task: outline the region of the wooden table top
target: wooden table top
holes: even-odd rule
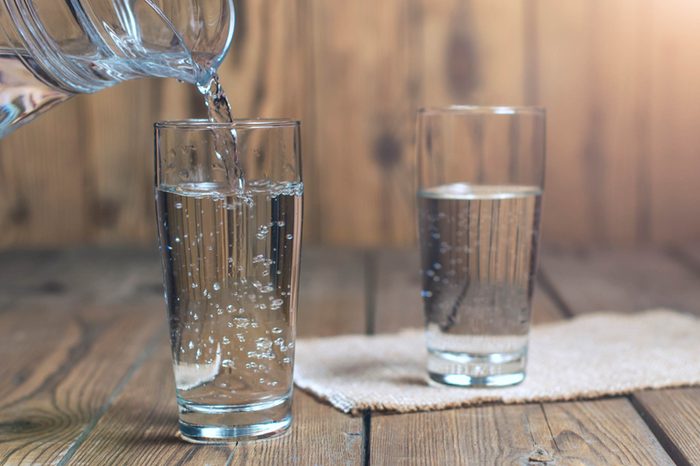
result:
[[[147,465],[202,464],[338,465],[343,464],[491,464],[567,465],[572,464],[700,464],[700,388],[643,391],[624,397],[612,397],[591,401],[486,406],[426,413],[345,415],[299,390],[294,391],[294,428],[281,438],[222,446],[197,446],[176,440],[177,418],[158,259],[155,251],[88,249],[56,252],[5,252],[0,257],[0,464],[143,464]],[[534,306],[534,322],[552,321],[595,310],[633,311],[661,306],[700,313],[700,247],[668,250],[547,252],[543,257]],[[298,326],[300,337],[355,333],[379,333],[422,324],[416,254],[394,251],[319,250],[307,248],[304,252]]]

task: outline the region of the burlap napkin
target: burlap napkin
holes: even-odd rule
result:
[[[631,315],[608,313],[592,314],[559,323],[536,326],[531,331],[527,379],[519,386],[497,389],[466,389],[429,385],[425,373],[426,354],[422,330],[407,330],[397,334],[370,336],[355,335],[303,340],[298,341],[295,381],[298,386],[328,401],[341,411],[355,413],[365,410],[408,412],[441,409],[491,402],[513,403],[579,399],[626,393],[642,389],[700,384],[700,320],[692,316],[666,310],[655,310]]]

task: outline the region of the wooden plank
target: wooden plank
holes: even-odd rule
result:
[[[581,244],[585,242],[631,244],[640,239],[639,224],[649,207],[645,189],[649,186],[646,129],[647,101],[649,72],[646,59],[648,50],[643,39],[649,32],[642,18],[648,3],[635,0],[618,0],[611,2],[579,0],[564,2],[540,1],[533,3],[536,9],[537,37],[536,48],[539,101],[548,111],[548,151],[546,213],[543,219],[544,235],[550,243]]]
[[[4,336],[0,341],[0,379],[11,382],[0,386],[0,397],[5,405],[12,402],[11,392],[18,396],[39,387],[53,370],[70,358],[68,354],[78,344],[85,325],[81,324],[80,312],[104,320],[103,309],[136,304],[140,306],[162,308],[162,285],[156,256],[145,251],[132,251],[118,250],[100,251],[83,249],[70,251],[14,251],[0,254],[0,292],[2,307],[0,314],[0,327]]]
[[[7,308],[15,311],[43,309],[64,310],[69,311],[80,306],[100,307],[123,304],[150,304],[162,310],[162,275],[156,249],[141,249],[112,248],[106,249],[83,248],[63,251],[7,252],[0,254],[0,278],[6,278],[0,285],[0,295],[10,303]]]
[[[465,409],[394,415],[373,415],[371,422],[372,431],[370,464],[382,465],[407,465],[486,464],[537,464],[538,459],[543,465],[555,460],[556,445],[547,429],[547,421],[540,405],[519,405],[506,408],[499,406],[487,406]]]
[[[251,462],[263,464],[356,464],[360,462],[362,451],[362,419],[344,415],[327,405],[319,402],[299,390],[294,395],[294,423],[291,432],[278,438],[257,442],[243,442],[224,447],[195,446],[175,440],[177,420],[170,356],[167,351],[168,344],[163,338],[159,343],[158,355],[148,360],[122,392],[109,407],[94,429],[77,448],[71,460],[77,463],[162,464],[209,464],[213,463],[244,464]],[[325,335],[331,332],[363,332],[365,327],[364,298],[363,255],[351,252],[317,251],[304,251],[303,257],[299,312],[300,332],[303,336]],[[114,449],[104,449],[105,444],[117,445]]]
[[[700,8],[690,8],[681,0],[654,0],[649,2],[649,22],[650,38],[648,46],[651,64],[650,89],[649,135],[651,168],[650,194],[652,238],[660,244],[671,242],[679,243],[697,240],[700,235],[700,216],[688,213],[697,211],[697,200],[700,196],[700,187],[692,175],[697,166],[697,122],[700,117],[699,97],[692,84],[700,79],[700,62],[696,59],[700,54],[697,25],[700,20]]]
[[[83,194],[86,204],[86,227],[85,238],[91,241],[106,244],[114,243],[147,244],[155,239],[156,231],[155,212],[153,199],[154,161],[154,150],[153,123],[159,119],[160,95],[155,81],[140,80],[125,83],[92,96],[84,101],[84,135],[83,140],[85,155],[83,166],[87,173],[83,182]]]
[[[222,84],[227,93],[235,118],[291,118],[302,120],[302,153],[305,190],[304,236],[306,240],[317,242],[320,234],[320,220],[318,204],[322,195],[319,177],[319,166],[326,166],[328,155],[316,152],[316,141],[314,103],[316,99],[312,69],[313,57],[311,43],[315,27],[310,11],[310,0],[301,0],[293,2],[282,2],[271,0],[236,0],[236,28],[232,48],[219,70]]]
[[[630,403],[622,399],[615,398],[589,402],[546,403],[542,405],[549,428],[558,450],[562,456],[575,464],[637,464],[651,465],[674,464]]]
[[[32,464],[59,462],[72,445],[99,415],[103,406],[129,376],[135,361],[143,352],[156,332],[163,327],[162,313],[152,313],[154,302],[162,310],[160,277],[158,273],[158,292],[140,285],[148,283],[155,257],[140,251],[127,252],[123,250],[101,251],[92,249],[61,252],[47,251],[3,253],[0,257],[1,294],[9,296],[8,305],[0,315],[0,377],[4,382],[0,387],[0,464]]]
[[[553,285],[572,313],[579,314],[601,309],[628,312],[648,308],[666,307],[700,314],[700,292],[698,288],[698,275],[665,253],[653,251],[623,252],[604,251],[600,252],[571,254],[559,253],[545,254],[545,264]],[[694,464],[700,462],[700,431],[697,427],[697,414],[700,410],[700,388],[647,391],[633,394],[633,401],[673,459],[682,464]]]
[[[547,275],[573,312],[577,314],[595,311],[606,311],[629,312],[645,309],[664,307],[679,310],[700,313],[700,299],[698,299],[697,278],[681,265],[675,262],[665,253],[657,250],[627,251],[606,250],[593,252],[588,251],[548,253],[543,254],[543,263]]]
[[[29,464],[52,463],[60,460],[85,430],[99,417],[101,408],[120,388],[120,384],[128,377],[135,361],[148,347],[156,330],[162,330],[162,319],[143,309],[120,308],[77,309],[69,316],[63,313],[63,318],[72,320],[56,346],[52,338],[39,340],[46,327],[34,329],[25,319],[24,331],[27,336],[23,346],[38,356],[44,356],[49,348],[55,350],[41,360],[17,368],[18,375],[0,410],[0,464]],[[59,332],[62,327],[58,326],[54,329]]]
[[[524,2],[476,0],[465,1],[453,0],[418,0],[413,14],[417,16],[415,30],[422,40],[418,43],[419,63],[420,106],[440,106],[458,104],[489,105],[522,105],[526,99],[524,86],[526,67],[526,52],[523,39],[526,31],[525,12],[531,6]]]
[[[485,464],[526,464],[546,461],[568,463],[574,461],[586,464],[672,464],[666,453],[628,401],[623,399],[566,403],[477,407],[468,409],[404,415],[371,415],[371,462],[381,464],[463,464],[473,457]],[[415,297],[417,283],[412,274],[404,274],[404,287],[400,286],[399,270],[409,269],[408,262],[415,264],[417,260],[386,253],[378,259],[377,274],[377,332],[394,331],[406,325],[418,326],[422,319],[418,313],[401,313],[405,306],[390,306],[391,299],[383,296],[385,292],[395,297],[397,289],[412,290]],[[550,302],[544,305],[540,303],[535,309],[557,309],[546,294],[538,299]],[[399,438],[420,439],[420,441],[398,442]],[[386,313],[402,314],[393,317],[382,315]]]
[[[440,412],[416,413],[401,415],[376,415],[372,417],[372,464],[429,464],[433,465],[458,464],[519,464],[634,464],[655,465],[674,464],[657,445],[653,435],[628,403],[622,404],[616,398],[593,403],[587,402],[534,404],[511,406],[488,406]]]
[[[412,176],[414,157],[410,145],[417,99],[411,88],[411,80],[414,69],[411,47],[416,38],[405,2],[399,0],[338,2],[313,0],[311,17],[314,25],[312,78],[315,84],[316,152],[323,160],[323,176],[318,180],[322,196],[319,206],[323,227],[321,240],[325,243],[360,246],[399,242],[410,243],[414,236],[412,224],[414,190],[408,181]]]
[[[82,238],[85,228],[85,220],[82,214],[86,205],[82,187],[85,176],[84,155],[84,134],[79,123],[83,118],[82,98],[76,98],[52,110],[52,114],[43,116],[0,141],[0,224],[3,233],[0,237],[0,247],[19,246],[49,246],[72,243]]]
[[[679,464],[700,464],[700,409],[700,388],[683,388],[677,389],[646,391],[639,392],[634,395],[634,400],[640,412],[659,438],[663,439],[667,450]]]

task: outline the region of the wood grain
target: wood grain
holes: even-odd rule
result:
[[[677,462],[682,463],[681,459],[685,460],[686,464],[700,464],[700,445],[698,432],[700,432],[700,390],[696,388],[682,388],[657,391],[645,391],[634,394],[634,399],[647,421],[654,429],[657,436],[665,440],[666,447]]]
[[[593,1],[578,1],[570,2],[536,1],[538,82],[540,104],[548,109],[548,163],[546,203],[544,221],[545,238],[553,242],[610,244],[630,244],[649,238],[650,233],[644,223],[649,207],[648,190],[651,186],[648,151],[649,73],[647,56],[651,32],[644,19],[650,7],[650,2],[633,0],[617,0],[613,2]]]
[[[558,453],[565,459],[563,464],[623,464],[666,465],[674,464],[642,419],[638,415],[630,403],[625,400],[615,398],[590,402],[545,403],[541,404]]]
[[[526,464],[530,461],[569,464],[673,464],[650,430],[626,399],[617,399],[572,403],[538,404],[515,406],[493,406],[399,416],[385,415],[371,415],[371,463],[382,464],[467,464],[476,457],[480,464]],[[418,326],[423,322],[419,312],[406,313],[405,309],[419,308],[419,300],[409,305],[407,297],[399,298],[396,290],[401,290],[407,296],[418,296],[418,284],[414,274],[417,257],[385,252],[379,256],[377,269],[378,285],[376,291],[376,332],[394,331],[405,326]],[[539,301],[535,303],[535,312],[541,322],[556,317],[560,311],[547,294],[540,294]],[[410,442],[397,442],[399,438],[417,439]]]
[[[574,314],[597,311],[631,312],[646,309],[663,307],[684,311],[700,313],[700,301],[697,289],[698,279],[682,265],[672,260],[667,253],[655,250],[631,251],[606,250],[593,252],[584,251],[574,252],[544,253],[542,260],[546,274]]]
[[[160,119],[161,105],[158,83],[154,80],[129,82],[90,97],[83,102],[84,120],[83,159],[82,166],[87,176],[82,180],[83,194],[86,204],[86,235],[88,240],[105,244],[125,243],[138,244],[152,244],[155,237],[155,203],[153,199],[154,159],[153,123]],[[124,128],[128,128],[128,135],[124,134]]]
[[[605,252],[570,254],[564,253],[546,254],[544,258],[546,269],[556,291],[573,314],[580,314],[602,309],[620,312],[633,312],[637,310],[662,307],[700,314],[700,292],[698,288],[699,275],[665,253],[651,251],[619,252]],[[700,460],[697,447],[700,443],[700,432],[697,428],[697,414],[700,410],[700,389],[693,388],[641,392],[633,395],[633,401],[675,461],[684,464],[694,464]]]
[[[316,97],[311,69],[312,49],[310,45],[316,25],[312,21],[310,0],[283,2],[272,0],[235,0],[237,20],[233,47],[219,70],[222,84],[226,90],[236,118],[289,118],[302,120],[302,154],[305,195],[304,234],[306,241],[317,242],[320,234],[320,212],[317,206],[323,194],[320,190],[319,167],[325,165],[328,155],[317,153],[314,104]],[[200,112],[204,110],[201,99],[197,96],[194,101]]]
[[[144,318],[144,312],[121,307],[118,311],[114,309],[90,309],[70,316],[63,313],[63,319],[71,319],[68,327],[53,326],[52,331],[65,330],[58,341],[48,338],[37,341],[42,336],[41,328],[33,329],[25,324],[26,340],[13,350],[35,352],[37,357],[45,356],[37,364],[26,363],[16,368],[15,385],[6,396],[7,405],[4,400],[0,415],[0,464],[35,464],[52,463],[61,459],[85,430],[99,417],[101,408],[118,391],[123,380],[128,377],[134,362],[149,344],[156,330],[161,328],[161,319]],[[126,335],[130,344],[124,344]]]
[[[372,415],[371,464],[386,465],[396,465],[419,464],[423,465],[472,464],[536,464],[536,457],[543,463],[558,461],[563,458],[555,455],[556,446],[549,433],[545,416],[539,405],[520,405],[505,408],[501,406],[485,406],[465,409],[396,415]]]
[[[389,0],[378,3],[368,0],[334,3],[314,0],[312,16],[315,25],[313,44],[313,79],[317,95],[315,107],[316,121],[316,154],[334,161],[331,165],[324,161],[319,183],[322,195],[319,206],[323,227],[321,241],[329,243],[366,245],[382,241],[390,242],[397,238],[404,241],[413,237],[411,217],[413,209],[411,178],[413,163],[412,151],[408,143],[411,137],[416,96],[410,87],[413,65],[409,47],[415,41],[405,1]],[[359,205],[374,207],[359,209]]]
[[[363,430],[362,419],[344,415],[325,404],[320,403],[299,390],[295,390],[293,414],[295,419],[291,432],[278,438],[257,442],[242,442],[220,447],[191,445],[176,439],[177,427],[177,410],[167,338],[160,338],[157,353],[139,369],[120,395],[109,404],[104,415],[76,449],[70,461],[80,464],[293,464],[357,464],[361,461]],[[362,333],[365,329],[363,262],[363,256],[352,252],[312,251],[304,252],[299,311],[300,333],[305,336],[316,336],[344,332]],[[105,449],[104,444],[115,445],[115,448]]]
[[[697,34],[696,24],[700,15],[700,9],[695,6],[689,9],[682,0],[663,1],[658,0],[651,3],[649,27],[653,32],[649,47],[650,90],[649,135],[649,151],[651,184],[650,188],[651,224],[653,238],[659,242],[672,242],[697,241],[700,234],[700,222],[697,215],[697,200],[700,196],[700,187],[690,174],[699,167],[693,146],[698,142],[695,123],[700,117],[699,105],[688,105],[689,99],[695,99],[697,95],[691,84],[700,78],[700,63],[695,59],[700,52],[700,43],[692,38]],[[665,159],[664,154],[673,154],[673,160]]]
[[[83,98],[76,98],[53,110],[53,114],[45,115],[2,140],[0,148],[0,226],[3,232],[0,236],[0,246],[30,245],[34,247],[76,243],[84,239],[86,199],[83,195],[83,182],[86,176],[84,147],[85,135],[81,124],[84,120]]]
[[[294,424],[291,432],[279,438],[254,442],[214,446],[188,444],[177,438],[177,407],[175,402],[170,355],[166,338],[161,338],[157,356],[151,359],[140,369],[124,392],[107,412],[70,460],[73,464],[149,464],[156,465],[193,464],[358,464],[361,450],[362,426],[360,420],[344,415],[317,401],[298,389],[294,395]]]

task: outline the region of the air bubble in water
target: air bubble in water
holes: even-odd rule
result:
[[[233,320],[237,328],[247,328],[250,324],[249,320],[246,318],[234,318]]]
[[[176,202],[174,205],[176,209],[182,209],[183,205],[181,202]]]
[[[268,339],[263,337],[264,338],[258,338],[256,341],[256,349],[259,351],[264,351],[269,350],[272,346],[273,342]]]
[[[283,306],[284,302],[282,299],[274,299],[271,304],[271,309],[273,310],[277,310],[281,308]]]
[[[218,282],[214,282],[212,286],[214,290],[215,291],[219,291],[221,288],[221,284]]]
[[[272,333],[275,334],[279,334],[283,333],[283,329],[278,327],[274,327],[273,329],[272,327]]]
[[[261,225],[258,230],[257,236],[256,234],[257,239],[262,240],[266,238],[269,232],[269,227],[265,225]]]

